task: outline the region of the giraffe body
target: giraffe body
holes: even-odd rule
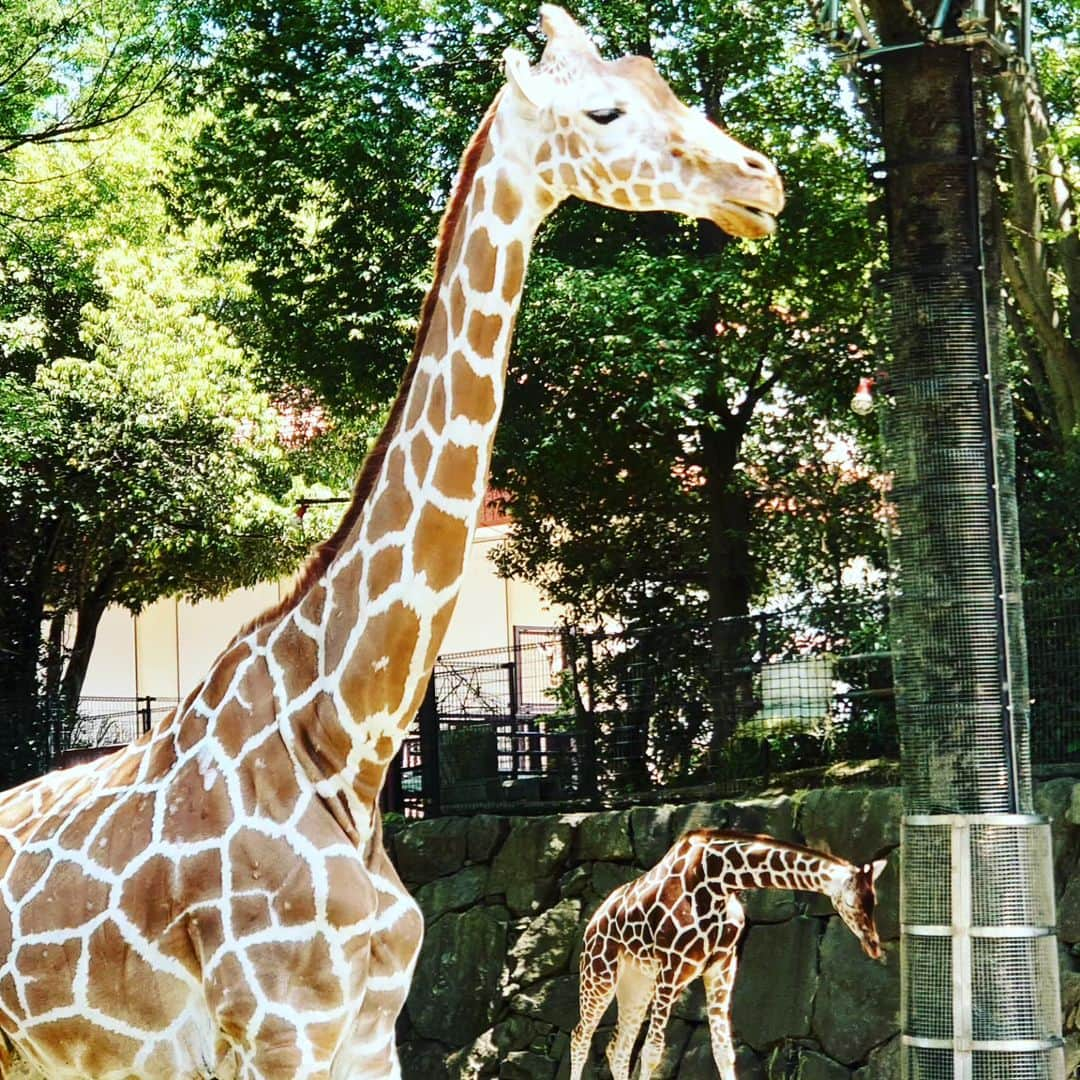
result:
[[[710,218],[738,236],[766,236],[784,202],[776,168],[681,103],[645,58],[605,62],[575,22],[560,7],[541,7],[548,44],[538,67],[513,50],[506,55],[507,80],[467,148],[440,231],[433,284],[425,301],[413,354],[384,431],[363,465],[351,503],[336,531],[312,556],[292,596],[242,630],[180,707],[141,740],[108,759],[49,776],[0,795],[0,1031],[25,1062],[54,1080],[215,1077],[219,1080],[374,1080],[399,1076],[393,1026],[408,990],[423,924],[381,847],[377,804],[384,777],[422,698],[455,605],[480,505],[504,390],[507,356],[533,236],[545,216],[571,194],[627,210],[669,210]]]
[[[581,1019],[571,1038],[571,1080],[581,1079],[592,1037],[613,996],[618,1002],[618,1024],[607,1053],[614,1080],[629,1080],[632,1047],[651,1005],[650,1025],[641,1054],[639,1080],[648,1080],[660,1061],[670,1011],[685,988],[696,978],[703,977],[713,1057],[722,1080],[735,1080],[735,1056],[730,1027],[730,1002],[737,966],[737,945],[746,921],[740,893],[751,888],[780,888],[819,892],[829,896],[841,916],[874,959],[882,954],[873,918],[874,882],[884,867],[884,861],[860,867],[821,853],[766,837],[699,829],[683,836],[650,871],[612,891],[586,926],[580,964]]]

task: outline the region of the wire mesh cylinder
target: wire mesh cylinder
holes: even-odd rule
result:
[[[890,565],[892,572],[890,620],[906,808],[911,812],[1008,812],[1031,809],[1026,663],[1020,588],[1019,538],[1016,526],[1014,444],[1008,388],[987,351],[987,332],[973,314],[980,309],[984,284],[977,269],[958,268],[947,273],[892,274],[886,282],[887,325],[894,354],[882,424],[891,481]]]
[[[984,1077],[1014,1080],[1060,1080],[1065,1076],[1060,1014],[1050,825],[1035,815],[956,815],[908,815],[903,821],[901,915],[903,941],[902,1006],[904,1069],[907,1080]]]

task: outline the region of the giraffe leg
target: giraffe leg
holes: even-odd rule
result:
[[[697,974],[699,969],[690,964],[684,964],[663,973],[657,983],[654,993],[649,1027],[641,1053],[638,1080],[649,1080],[659,1063],[663,1053],[667,1026],[671,1012],[683,989]]]
[[[580,1018],[571,1035],[571,1059],[570,1080],[581,1080],[594,1033],[616,990],[616,965],[614,959],[606,956],[597,944],[587,941],[582,955],[580,967]]]
[[[628,1080],[633,1046],[648,1009],[655,982],[655,972],[646,970],[632,961],[624,961],[620,966],[615,988],[618,1005],[618,1019],[615,1033],[607,1052],[613,1080]]]
[[[734,1047],[730,1021],[731,997],[738,963],[737,942],[745,923],[745,911],[735,896],[727,901],[726,921],[719,948],[703,978],[713,1058],[721,1080],[736,1080]]]

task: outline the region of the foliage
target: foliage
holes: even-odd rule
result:
[[[148,131],[160,139],[160,129],[135,125],[101,151],[72,147],[27,147],[16,158],[22,183],[5,191],[10,216],[0,253],[0,350],[6,370],[0,378],[0,496],[8,512],[1,565],[5,603],[0,613],[0,645],[9,656],[0,696],[7,701],[36,693],[38,663],[45,653],[49,692],[76,699],[101,614],[110,602],[136,609],[165,594],[208,595],[277,575],[294,566],[303,547],[294,515],[283,504],[293,482],[278,435],[279,417],[253,379],[252,363],[212,313],[220,298],[241,288],[235,277],[208,278],[198,270],[200,236],[171,232],[152,182],[167,147],[150,152]],[[64,666],[64,622],[72,624]]]
[[[4,157],[21,146],[91,138],[135,113],[156,96],[166,78],[172,61],[172,40],[159,4],[151,0],[97,0],[92,5],[70,0],[6,0],[0,7],[0,175],[11,166]]]
[[[725,116],[737,135],[781,160],[792,196],[779,245],[728,245],[716,230],[657,215],[628,216],[577,203],[562,209],[541,237],[522,318],[494,480],[510,492],[517,528],[502,567],[537,579],[577,617],[620,614],[641,619],[727,593],[718,606],[736,614],[771,571],[765,538],[799,515],[768,514],[766,489],[779,482],[767,424],[751,422],[757,406],[773,402],[773,428],[792,440],[788,468],[814,456],[821,441],[852,426],[846,412],[865,346],[859,304],[869,264],[861,158],[853,150],[862,121],[841,103],[831,68],[791,30],[804,13],[800,5],[773,0],[766,5],[583,5],[575,12],[612,56],[627,50],[651,53],[681,95]],[[211,0],[204,10],[216,33],[198,43],[206,58],[188,87],[213,113],[195,143],[181,187],[186,202],[220,226],[225,250],[252,263],[249,341],[281,378],[318,389],[336,409],[364,412],[399,372],[427,273],[437,205],[444,199],[460,148],[501,80],[498,58],[507,44],[538,48],[520,36],[536,19],[532,3],[496,11],[479,3],[458,9],[389,2],[348,18],[336,0],[307,0],[278,15],[245,4]],[[876,547],[869,505],[852,498],[844,525],[832,529],[843,559],[862,539]],[[745,503],[759,537],[752,560],[735,555],[736,582],[721,581],[727,554],[751,528],[738,518]],[[820,557],[784,564],[801,585],[820,577]],[[812,481],[809,471],[791,486],[826,499],[837,478]],[[832,412],[830,422],[812,422],[808,409]],[[722,341],[714,330],[721,320],[734,328]]]

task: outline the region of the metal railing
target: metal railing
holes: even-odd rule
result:
[[[405,744],[398,774],[392,778],[383,806],[414,816],[561,805],[607,805],[647,798],[739,794],[783,774],[803,773],[808,785],[838,762],[899,759],[891,653],[884,647],[884,609],[868,610],[860,630],[840,632],[820,608],[804,607],[711,625],[702,623],[595,634],[566,632],[511,648],[440,656],[429,693]],[[1032,758],[1039,765],[1080,763],[1080,585],[1038,582],[1025,590],[1031,675]]]
[[[131,742],[150,729],[156,719],[170,712],[178,704],[178,699],[149,696],[125,697],[85,696],[80,699],[76,712],[61,715],[57,744],[61,754],[77,751],[102,750]]]

